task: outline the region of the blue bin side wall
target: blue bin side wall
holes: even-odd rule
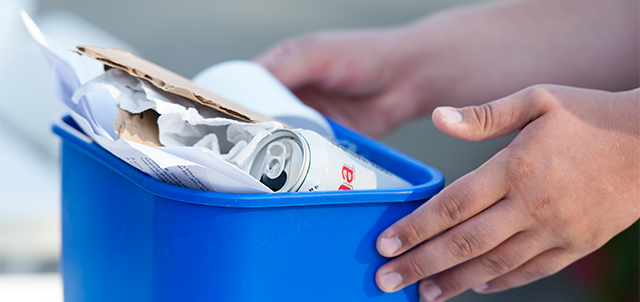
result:
[[[153,195],[69,144],[63,142],[62,162],[63,170],[63,244],[61,264],[65,290],[65,301],[294,301],[417,301],[417,291],[415,285],[395,294],[384,294],[375,286],[374,273],[386,260],[375,251],[375,239],[384,229],[419,206],[423,202],[364,204],[247,209],[210,206],[179,202]]]
[[[127,298],[120,301],[151,301],[153,272],[152,271],[151,245],[153,236],[153,209],[155,196],[140,190],[138,186],[121,177],[115,177],[113,172],[63,142],[62,155],[62,242],[61,265],[64,287],[65,301],[107,301],[106,297],[114,297]]]
[[[387,205],[365,206],[325,206],[317,208],[293,207],[285,209],[256,209],[246,210],[230,208],[205,209],[201,206],[168,201],[159,203],[165,217],[157,216],[157,221],[163,221],[162,225],[156,224],[154,251],[155,301],[203,301],[215,297],[217,301],[340,301],[407,301],[407,295],[411,296],[410,302],[418,299],[415,287],[396,294],[384,294],[377,287],[374,280],[375,270],[387,260],[378,254],[375,248],[375,241],[379,233],[393,222],[414,209],[417,203],[402,204],[402,208]],[[180,217],[174,217],[176,212],[185,213]]]

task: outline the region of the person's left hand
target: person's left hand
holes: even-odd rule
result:
[[[480,293],[496,292],[523,285],[552,274],[596,249],[640,218],[640,90],[616,93],[556,86],[534,86],[510,96],[484,105],[462,108],[437,108],[433,114],[433,121],[439,129],[450,136],[470,141],[492,139],[521,130],[512,143],[476,170],[457,180],[419,208],[384,231],[378,238],[377,249],[383,256],[396,257],[378,269],[375,280],[382,291],[393,292],[422,279],[419,287],[421,295],[426,301],[443,301],[471,288]]]
[[[451,84],[455,81],[445,77],[440,66],[445,66],[449,71],[451,64],[445,58],[432,55],[427,50],[436,48],[415,42],[423,39],[419,26],[405,26],[396,28],[332,31],[310,34],[288,40],[278,44],[254,60],[265,67],[306,104],[346,126],[354,129],[364,134],[377,137],[387,134],[408,120],[425,115],[436,107],[435,99],[442,83]],[[436,53],[451,53],[443,50]]]

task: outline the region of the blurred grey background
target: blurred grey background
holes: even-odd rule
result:
[[[50,131],[49,122],[64,110],[53,96],[49,86],[49,70],[33,41],[28,38],[17,17],[17,8],[25,7],[46,34],[62,44],[80,41],[84,44],[104,43],[104,47],[117,47],[127,49],[149,60],[189,78],[212,64],[233,59],[250,59],[283,38],[324,29],[391,26],[409,22],[442,9],[483,2],[479,0],[432,0],[428,1],[406,0],[387,1],[375,0],[336,1],[286,0],[259,1],[251,0],[221,1],[189,0],[177,1],[157,0],[152,2],[125,0],[95,1],[79,0],[36,1],[1,0],[0,8],[0,86],[0,211],[0,276],[21,273],[56,271],[60,237],[59,224],[59,194],[58,140]],[[462,142],[443,135],[426,118],[411,122],[381,141],[442,171],[448,183],[474,169],[508,144],[513,136],[481,143]],[[580,288],[565,272],[527,286],[500,294],[482,295],[468,292],[450,301],[583,301]]]

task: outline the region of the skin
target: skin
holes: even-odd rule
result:
[[[404,26],[393,28],[317,33],[283,42],[255,59],[268,68],[306,103],[337,120],[368,135],[381,136],[410,119],[431,114],[437,128],[450,136],[469,141],[482,141],[520,131],[511,144],[477,169],[457,180],[414,212],[385,230],[378,238],[377,249],[384,256],[394,258],[378,269],[375,280],[383,291],[393,292],[418,281],[421,295],[426,301],[443,301],[471,288],[479,293],[489,293],[523,285],[554,273],[598,248],[640,218],[640,91],[637,87],[640,80],[640,5],[637,0],[604,1],[588,0],[533,0],[499,3],[444,12]],[[534,85],[539,83],[552,83],[558,85]]]
[[[630,90],[638,86],[640,58],[639,5],[637,0],[537,0],[533,1],[514,1],[461,9],[437,14],[407,25],[392,28],[319,32],[291,39],[278,44],[259,56],[254,60],[266,67],[306,103],[338,121],[371,136],[379,137],[388,133],[408,120],[428,115],[438,106],[458,106],[479,105],[505,96],[532,85],[548,83],[614,91]]]
[[[599,248],[615,235],[628,227],[640,217],[640,122],[640,89],[617,93],[549,85],[533,87],[488,104],[457,109],[445,107],[434,110],[433,120],[438,129],[451,136],[468,141],[479,141],[498,137],[521,130],[511,144],[477,169],[457,180],[428,202],[383,232],[378,239],[377,247],[381,254],[388,257],[400,256],[383,265],[376,274],[376,281],[382,290],[392,292],[420,280],[420,292],[426,301],[443,301],[471,288],[480,293],[489,293],[523,285],[554,273]],[[461,121],[456,123],[455,112],[460,113]],[[425,240],[443,231],[431,240]]]

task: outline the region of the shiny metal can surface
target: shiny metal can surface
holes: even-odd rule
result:
[[[312,131],[311,130],[277,130],[266,137],[259,143],[247,162],[243,169],[275,192],[301,192],[324,191],[381,189],[408,187],[412,184],[374,164],[362,157],[350,151]]]

